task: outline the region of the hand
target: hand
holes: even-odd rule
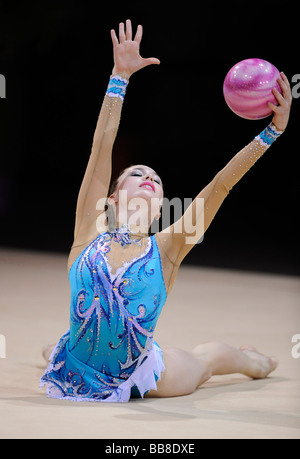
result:
[[[114,61],[114,66],[112,74],[117,74],[126,78],[129,79],[132,74],[145,67],[152,64],[160,64],[159,60],[155,58],[149,58],[145,59],[140,56],[140,47],[143,31],[141,24],[138,27],[134,40],[132,40],[132,26],[130,20],[126,20],[126,32],[124,28],[124,23],[119,23],[119,41],[114,29],[111,30],[111,36],[113,45]]]
[[[282,96],[279,91],[275,89],[272,91],[279,105],[275,106],[275,105],[269,102],[268,106],[273,110],[274,114],[272,121],[278,130],[285,130],[288,123],[292,99],[291,91],[289,81],[282,71],[280,76],[282,77],[277,80],[280,86],[282,91]]]

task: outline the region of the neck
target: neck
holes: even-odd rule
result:
[[[149,223],[150,219],[148,213],[148,206],[146,213],[144,209],[134,210],[130,210],[121,206],[117,206],[116,211],[116,227],[119,228],[123,226],[127,227],[130,232],[137,234],[148,235],[149,229]]]
[[[116,225],[116,229],[120,229],[122,231],[134,234],[135,235],[144,236],[148,236],[149,232],[148,226],[144,225],[129,224],[124,222],[117,221]]]

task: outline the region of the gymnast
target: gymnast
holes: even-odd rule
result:
[[[71,289],[70,328],[55,346],[48,346],[43,350],[48,365],[41,379],[41,385],[46,385],[48,397],[78,401],[111,402],[127,402],[133,397],[170,397],[191,394],[212,376],[239,373],[252,378],[266,378],[277,366],[277,359],[260,354],[253,346],[245,345],[237,349],[218,341],[202,343],[189,352],[174,347],[161,349],[154,339],[154,330],[168,294],[172,288],[182,261],[197,242],[209,226],[225,198],[233,187],[284,131],[288,122],[292,98],[288,79],[283,73],[278,81],[283,92],[273,91],[279,105],[268,104],[273,112],[272,122],[249,144],[234,156],[230,161],[197,196],[180,218],[166,228],[149,236],[149,229],[153,221],[160,218],[163,189],[161,178],[150,166],[139,164],[126,168],[111,185],[112,151],[119,124],[123,102],[130,76],[144,67],[161,63],[155,58],[142,58],[139,51],[143,32],[140,24],[133,39],[131,20],[119,24],[119,34],[111,30],[114,65],[95,130],[91,153],[78,196],[73,243],[68,260],[69,277]]]

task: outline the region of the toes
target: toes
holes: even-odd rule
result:
[[[265,361],[266,362],[261,361],[259,366],[260,366],[259,370],[255,378],[259,379],[266,378],[269,374],[275,370],[278,364],[278,360],[276,358],[272,357],[267,357]]]
[[[274,357],[269,357],[265,355],[258,352],[254,346],[248,345],[244,345],[240,347],[240,350],[244,352],[251,361],[249,374],[247,375],[255,379],[259,379],[267,377],[270,373],[274,371],[278,365],[278,360]]]

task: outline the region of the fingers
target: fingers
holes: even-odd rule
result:
[[[272,91],[278,103],[278,105],[277,106],[269,102],[268,105],[271,109],[273,111],[278,114],[282,113],[288,109],[290,104],[288,102],[280,93],[277,89],[273,89],[273,91]]]
[[[119,40],[113,28],[111,31],[111,35],[113,43],[113,44],[117,44],[122,43],[125,41],[132,41],[132,24],[130,19],[126,20],[126,29],[125,31],[125,26],[123,22],[119,24]],[[141,25],[138,25],[136,34],[133,40],[139,44],[141,43],[141,41],[143,33],[143,29]]]
[[[117,37],[114,29],[113,29],[110,31],[113,45],[114,46],[119,44],[118,39]]]
[[[285,102],[285,100],[282,94],[275,88],[272,91],[272,92],[276,99],[280,106],[281,105]]]
[[[282,107],[283,108],[287,108],[291,105],[292,99],[291,91],[289,82],[286,76],[282,73],[281,74],[281,78],[277,78],[279,79],[277,81],[280,86],[282,93],[282,95],[275,87],[272,91],[279,105],[277,107],[273,104],[269,105],[271,109],[277,113],[278,113],[278,108]]]
[[[275,113],[279,113],[280,111],[280,106],[276,106],[270,102],[267,103],[269,104],[267,104],[270,109]]]
[[[143,33],[143,29],[141,25],[138,25],[136,34],[134,40],[136,42],[139,44],[141,43]]]
[[[119,39],[120,43],[123,43],[124,42],[126,38],[125,34],[124,23],[120,23],[119,26]]]
[[[146,58],[148,59],[143,59],[144,63],[144,66],[153,65],[151,64],[158,65],[160,64],[160,60],[156,58]]]
[[[281,88],[284,99],[288,102],[291,102],[292,98],[290,85],[288,79],[282,71],[281,74],[281,78],[277,80]]]
[[[126,20],[126,40],[132,40],[132,29],[131,20]]]

